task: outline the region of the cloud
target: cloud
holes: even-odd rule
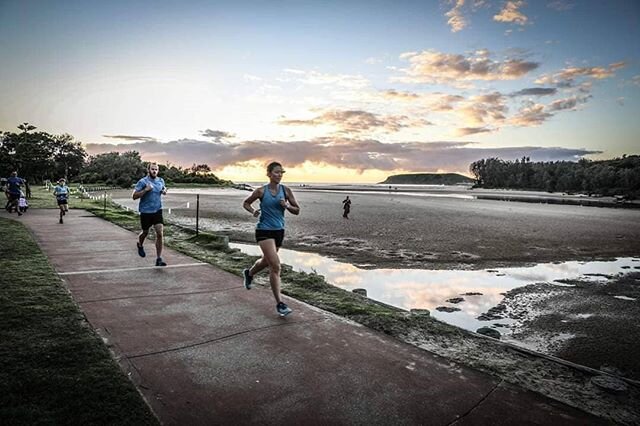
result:
[[[465,101],[461,101],[456,109],[456,113],[461,116],[465,123],[470,128],[476,128],[483,127],[488,124],[498,124],[502,123],[507,112],[507,107],[505,103],[506,97],[498,92],[494,92],[488,94],[473,96]]]
[[[380,130],[390,133],[399,131],[403,128],[412,127],[419,127],[432,124],[422,119],[411,119],[404,115],[387,115],[385,116],[359,110],[329,110],[311,119],[304,120],[290,119],[280,119],[277,124],[289,126],[316,126],[329,125],[337,127],[339,129],[337,133],[346,134],[357,134]]]
[[[229,132],[217,130],[205,129],[207,130],[201,131],[200,130],[201,135],[205,137],[215,139],[213,140],[219,141],[222,139],[227,139],[234,138],[235,134]]]
[[[521,25],[525,25],[527,23],[528,19],[519,9],[526,4],[524,1],[507,1],[504,5],[500,13],[493,17],[494,21],[502,22],[507,23],[513,23]]]
[[[561,12],[566,11],[572,9],[575,5],[575,3],[571,1],[563,0],[555,0],[548,3],[547,7]]]
[[[157,139],[153,137],[143,136],[121,135],[101,135],[106,138],[107,138],[123,140],[127,141],[142,142],[153,142],[157,141]]]
[[[357,89],[361,89],[370,85],[369,80],[359,75],[335,74],[328,74],[315,71],[309,71],[294,69],[285,69],[284,72],[292,79],[306,85],[317,85],[336,86],[344,88]],[[282,80],[287,82],[287,77]]]
[[[585,96],[581,97],[576,96],[568,98],[553,101],[548,107],[549,111],[558,111],[570,109],[571,110],[575,109],[578,105],[586,102],[590,96]]]
[[[625,97],[618,97],[616,100],[616,101],[620,106],[624,106],[625,104]]]
[[[455,4],[453,8],[444,15],[448,18],[447,24],[451,27],[451,31],[455,33],[465,28],[468,24],[467,20],[462,13],[462,9],[465,3],[465,0],[455,0]]]
[[[632,85],[633,84],[637,86],[640,86],[640,75],[636,75],[631,78]]]
[[[510,96],[514,97],[519,96],[538,96],[553,95],[557,93],[557,88],[528,88],[512,93]]]
[[[268,162],[276,158],[288,167],[295,167],[307,162],[363,171],[368,169],[418,171],[436,171],[441,170],[467,172],[470,163],[482,158],[495,157],[506,159],[514,159],[528,156],[534,161],[576,160],[586,155],[600,153],[600,151],[555,147],[529,147],[477,148],[473,142],[453,142],[449,141],[431,142],[384,143],[371,139],[327,138],[320,138],[312,140],[291,142],[271,141],[246,141],[234,144],[229,144],[185,139],[166,143],[144,142],[123,145],[101,144],[87,144],[86,149],[91,154],[115,151],[122,152],[132,150],[139,151],[143,159],[165,163],[169,162],[187,167],[194,163],[207,163],[214,171],[229,166],[242,166],[251,161]]]
[[[484,133],[493,131],[493,129],[482,127],[466,127],[464,128],[460,128],[456,129],[455,134],[458,136],[467,136],[473,134]]]
[[[532,127],[540,125],[545,121],[553,116],[553,114],[545,111],[545,106],[541,104],[531,104],[520,109],[518,113],[508,119],[507,123],[514,126],[523,127]]]
[[[572,87],[578,78],[603,79],[611,77],[615,75],[615,71],[626,66],[625,62],[621,61],[621,62],[612,63],[607,67],[571,67],[565,68],[560,71],[553,74],[547,74],[542,76],[535,80],[535,84],[554,84],[558,87]]]
[[[399,92],[395,90],[392,89],[382,92],[383,97],[387,99],[399,100],[406,101],[414,101],[420,99],[420,95],[415,93],[407,92]]]
[[[456,86],[460,86],[462,82],[478,80],[492,81],[499,80],[514,80],[523,76],[539,67],[539,63],[515,59],[508,59],[501,61],[495,61],[490,58],[490,52],[485,49],[481,49],[468,56],[464,56],[460,54],[450,54],[438,52],[433,50],[425,51],[420,53],[412,52],[403,53],[399,58],[410,61],[409,69],[400,69],[406,76],[394,77],[392,80],[408,83],[450,84]]]

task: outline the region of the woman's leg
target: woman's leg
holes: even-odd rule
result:
[[[266,262],[269,268],[269,278],[272,291],[277,304],[281,302],[280,293],[280,275],[281,267],[276,245],[274,239],[268,239],[257,242],[263,253],[262,259]]]

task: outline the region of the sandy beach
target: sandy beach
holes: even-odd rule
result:
[[[292,187],[302,209],[300,216],[287,215],[285,247],[324,254],[339,260],[372,268],[480,269],[569,260],[592,260],[640,254],[640,209],[607,208],[469,199],[473,191],[460,191],[449,195],[434,191],[417,195],[406,195],[393,192],[367,193],[336,191],[319,191]],[[242,209],[242,201],[250,192],[237,190],[214,190],[209,194],[201,190],[200,203],[200,226],[229,236],[232,241],[254,242],[255,219]],[[170,217],[180,223],[192,226],[195,222],[195,190],[171,190],[164,205],[172,209]],[[350,219],[342,219],[341,202],[347,194],[352,200]],[[136,204],[128,197],[129,193],[117,192],[113,199],[135,209]]]

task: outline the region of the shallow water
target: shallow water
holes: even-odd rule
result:
[[[368,297],[403,309],[429,309],[433,317],[468,330],[475,331],[481,327],[502,324],[497,329],[503,334],[510,334],[507,327],[512,321],[507,319],[484,321],[475,319],[481,314],[498,304],[503,298],[503,293],[515,288],[535,283],[547,282],[559,285],[565,285],[554,280],[577,279],[588,281],[600,281],[608,279],[604,275],[614,275],[640,265],[637,258],[619,258],[613,261],[547,263],[529,267],[506,268],[468,271],[464,270],[377,269],[363,269],[351,264],[339,262],[318,254],[282,249],[279,252],[282,263],[290,265],[295,271],[314,272],[324,276],[329,283],[349,291],[358,288],[366,288]],[[258,245],[232,243],[229,245],[251,255],[261,255]],[[435,307],[451,307],[461,309],[455,312],[439,312]],[[447,300],[460,297],[465,299],[458,303],[447,302]],[[465,293],[483,293],[480,295],[465,295]]]

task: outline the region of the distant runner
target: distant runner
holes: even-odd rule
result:
[[[269,267],[269,278],[272,291],[277,303],[276,310],[280,316],[286,316],[293,311],[281,300],[280,287],[281,281],[280,277],[281,267],[278,251],[283,242],[285,230],[284,210],[286,210],[295,215],[299,214],[300,208],[289,188],[280,184],[284,171],[281,164],[277,162],[271,162],[267,168],[267,176],[271,179],[269,183],[255,190],[248,198],[244,200],[243,207],[255,217],[260,217],[255,232],[256,240],[263,254],[261,258],[257,260],[251,268],[243,271],[245,289],[251,289],[253,277],[264,268]],[[251,206],[256,200],[260,200],[260,209],[255,209]]]
[[[68,205],[69,189],[67,185],[66,187],[66,182],[64,178],[58,180],[58,184],[54,187],[53,194],[56,198],[58,206],[60,210],[59,217],[59,223],[63,225],[63,216],[65,216],[68,211]]]
[[[21,213],[18,206],[21,191],[20,187],[24,184],[24,180],[17,176],[17,171],[13,171],[10,176],[7,180],[7,194],[8,200],[6,208],[9,213],[11,213],[15,207],[15,209],[19,217],[23,214]]]
[[[344,201],[343,199],[343,211],[344,209],[343,218],[349,219],[348,218],[348,216],[350,212],[351,202],[352,201],[348,198],[350,197],[348,195]]]
[[[139,235],[137,245],[138,254],[142,257],[146,256],[143,245],[151,226],[154,227],[156,238],[155,242],[157,258],[154,266],[168,266],[161,257],[163,246],[163,225],[162,202],[161,197],[167,193],[164,180],[158,176],[159,168],[157,163],[150,163],[148,167],[148,175],[138,181],[132,195],[133,200],[140,199],[139,206],[140,220],[142,231]]]

